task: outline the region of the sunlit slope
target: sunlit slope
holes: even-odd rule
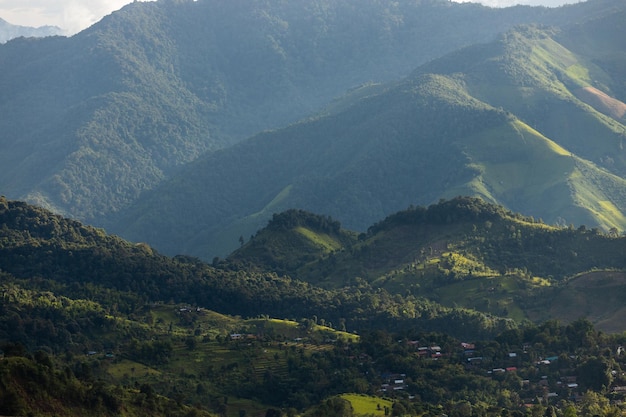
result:
[[[423,205],[458,195],[474,195],[552,224],[626,229],[626,160],[624,124],[581,100],[573,92],[592,87],[612,98],[605,103],[621,103],[617,81],[593,60],[562,46],[555,31],[522,26],[494,42],[467,48],[420,67],[410,77],[394,84],[365,86],[350,92],[317,117],[278,130],[260,134],[232,148],[203,157],[121,216],[116,226],[132,240],[146,240],[168,253],[192,253],[203,257],[226,254],[237,247],[238,237],[253,234],[275,212],[296,208],[332,216],[349,229],[361,231],[380,218],[414,204]]]
[[[551,226],[532,218],[522,216],[476,198],[463,197],[439,202],[428,207],[414,207],[391,215],[370,227],[356,239],[333,239],[335,245],[324,244],[325,236],[342,236],[336,231],[330,235],[307,219],[324,219],[302,211],[277,214],[270,223],[227,259],[235,265],[244,263],[265,270],[278,271],[320,286],[337,289],[352,286],[362,291],[381,290],[400,295],[409,294],[421,296],[446,306],[466,308],[513,319],[540,321],[557,318],[568,323],[584,316],[604,329],[615,331],[621,328],[624,311],[621,287],[624,277],[626,238],[618,236],[615,230],[605,233],[584,228]],[[309,238],[303,239],[303,230]]]
[[[620,76],[609,68],[598,65],[603,63],[588,55],[573,52],[561,43],[569,39],[567,31],[556,31],[527,27],[506,34],[495,44],[474,46],[450,55],[418,69],[417,73],[434,72],[445,74],[456,74],[463,79],[471,95],[494,106],[508,111],[545,136],[576,155],[623,177],[626,172],[626,154],[624,147],[626,132],[623,119],[624,99]],[[616,48],[615,52],[618,56],[623,52]],[[596,44],[602,43],[602,39],[595,39]],[[620,36],[621,31],[616,30],[615,36]],[[595,24],[602,26],[602,21]]]
[[[536,207],[541,207],[541,218],[548,223],[564,225],[574,219],[577,224],[602,225],[607,230],[613,227],[622,229],[626,223],[624,215],[626,208],[626,180],[574,155],[517,119],[511,123],[488,132],[484,132],[459,144],[471,160],[470,165],[476,169],[477,175],[466,183],[448,190],[443,195],[450,198],[459,195],[477,195],[488,201],[496,202],[523,213],[533,213]]]

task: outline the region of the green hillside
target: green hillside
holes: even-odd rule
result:
[[[469,311],[443,307],[426,299],[413,296],[392,298],[387,292],[375,295],[385,300],[374,302],[374,294],[368,294],[369,302],[347,289],[326,290],[275,272],[247,267],[247,263],[254,265],[255,259],[242,260],[242,265],[232,265],[228,262],[215,259],[212,266],[187,256],[165,257],[143,243],[135,244],[107,234],[103,230],[85,226],[75,221],[64,219],[47,211],[24,203],[0,199],[0,220],[4,226],[0,230],[0,269],[18,279],[35,279],[41,276],[45,282],[53,281],[59,285],[59,295],[96,301],[130,312],[151,300],[181,303],[199,306],[222,313],[250,317],[265,315],[282,318],[308,318],[316,316],[336,325],[340,330],[365,329],[408,325],[425,330],[433,330],[442,321],[446,321],[450,332],[458,331],[461,338],[467,331],[473,334],[490,334],[511,324],[507,321]],[[307,236],[322,236],[319,230],[336,230],[325,236],[324,244],[340,245],[352,240],[349,232],[337,231],[336,222],[310,214],[300,230],[316,227],[305,232]],[[309,258],[296,250],[284,250],[280,266],[284,271],[293,264]],[[115,295],[109,298],[108,289],[121,292],[139,293],[140,301],[131,296]],[[423,315],[428,315],[432,320],[415,320]],[[297,240],[286,240],[285,244],[293,245]],[[298,260],[290,260],[294,256],[304,256]],[[389,323],[389,317],[395,317],[394,323]],[[309,240],[299,239],[300,244]]]
[[[493,9],[476,5],[451,3],[445,0],[387,3],[374,0],[317,1],[305,2],[254,1],[241,4],[215,0],[134,2],[71,38],[17,39],[0,46],[0,110],[4,116],[0,122],[0,188],[5,196],[28,200],[93,224],[102,225],[109,216],[136,201],[144,190],[149,190],[206,151],[216,150],[263,130],[283,126],[310,115],[347,90],[365,83],[395,80],[426,61],[471,43],[485,41],[516,24],[567,19],[578,21],[589,13],[587,5],[559,10],[527,9]],[[595,7],[606,11],[610,1]]]
[[[340,416],[381,415],[438,416],[443,412],[486,416],[523,415],[529,406],[538,416],[550,412],[611,416],[623,412],[619,388],[626,380],[619,370],[626,366],[624,355],[623,290],[626,238],[591,230],[552,227],[475,198],[460,198],[394,213],[355,238],[332,219],[295,209],[278,214],[227,260],[215,259],[213,267],[189,257],[166,258],[144,244],[134,244],[28,204],[0,197],[0,415],[74,416],[86,414],[100,416]],[[547,386],[553,396],[540,400]],[[304,283],[300,277],[325,287]]]
[[[622,146],[626,129],[620,120],[610,117],[577,98],[577,91],[585,86],[606,90],[606,103],[616,104],[620,98],[610,86],[621,83],[591,57],[570,51],[559,42],[567,38],[567,30],[521,27],[500,37],[497,41],[464,49],[428,63],[401,82],[384,85],[366,85],[348,93],[344,99],[335,101],[319,116],[281,129],[260,134],[231,148],[202,157],[181,171],[174,179],[148,194],[109,226],[132,240],[145,240],[169,254],[188,253],[205,259],[224,255],[237,247],[238,236],[250,236],[276,212],[296,208],[332,216],[348,229],[362,231],[378,219],[414,204],[428,205],[440,199],[469,194],[543,220],[548,224],[626,229],[626,154]],[[605,22],[601,19],[589,24],[588,40],[600,42],[604,35],[594,38],[590,28]],[[621,36],[621,28],[615,28],[615,37]]]
[[[341,229],[340,223],[327,218],[302,211],[290,210],[282,213],[274,215],[266,227],[251,237],[244,250],[244,239],[241,240],[242,250],[231,255],[228,261],[243,262],[249,267],[260,266],[264,269],[274,271],[281,274],[285,273],[289,274],[300,266],[317,260],[351,245],[356,242],[356,234]]]
[[[309,243],[286,238],[285,233],[292,237],[300,235],[299,226],[278,231],[271,224],[228,258],[235,262],[246,261],[264,270],[279,269],[289,275],[327,288],[360,285],[366,288],[381,288],[392,294],[410,294],[426,298],[451,307],[457,306],[522,320],[540,321],[557,318],[568,322],[584,316],[604,329],[613,330],[620,326],[623,308],[619,291],[621,272],[625,266],[626,240],[614,231],[607,235],[587,228],[555,227],[510,212],[477,199],[455,198],[426,208],[418,207],[397,213],[369,228],[368,232],[330,252],[321,250],[311,253]],[[589,279],[589,289],[584,284],[585,276],[616,276],[613,285],[596,284]],[[271,248],[272,254],[281,254],[283,258],[259,257],[260,248]]]

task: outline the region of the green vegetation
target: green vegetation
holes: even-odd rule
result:
[[[357,239],[344,241],[343,246],[331,252],[319,249],[312,252],[309,243],[294,239],[301,235],[300,225],[311,214],[300,212],[302,222],[292,221],[292,226],[277,229],[272,222],[249,242],[230,256],[229,261],[239,263],[246,259],[247,265],[270,271],[280,266],[280,272],[330,289],[356,285],[362,292],[383,289],[393,294],[425,297],[446,306],[464,308],[521,321],[529,319],[536,321],[557,317],[569,322],[583,315],[577,308],[584,305],[596,306],[593,314],[584,314],[604,329],[615,330],[615,322],[620,316],[619,294],[606,295],[607,288],[598,288],[598,295],[591,291],[572,302],[571,278],[592,270],[607,274],[625,267],[623,253],[626,243],[622,237],[584,228],[556,227],[522,216],[473,198],[457,198],[424,208],[416,207],[397,213],[374,225]],[[256,255],[262,247],[272,248],[272,253],[285,255],[292,263]],[[313,226],[308,234],[319,234],[320,230]],[[615,302],[598,302],[602,295]],[[554,302],[554,298],[568,301]]]
[[[458,198],[427,207],[414,207],[385,218],[358,237],[341,229],[337,220],[295,209],[275,215],[268,225],[226,260],[215,259],[213,267],[189,257],[166,258],[144,244],[134,244],[27,204],[0,198],[0,351],[0,414],[67,416],[80,414],[137,416],[266,415],[341,416],[396,415],[435,416],[440,414],[494,416],[504,412],[523,415],[527,403],[539,414],[553,408],[560,413],[568,410],[584,415],[591,409],[602,417],[622,410],[608,401],[621,399],[623,356],[622,288],[625,238],[593,231],[551,227],[474,198]],[[589,319],[615,334],[599,332]],[[328,289],[299,281],[304,276]],[[575,315],[574,304],[588,319]],[[272,270],[275,265],[282,269],[281,278]]]
[[[385,415],[385,407],[389,410],[393,407],[393,401],[387,399],[383,399],[379,397],[353,394],[342,394],[341,398],[350,402],[354,411],[354,415],[371,415],[380,416]]]
[[[626,127],[580,93],[580,87],[595,88],[615,104],[626,102],[626,96],[618,95],[623,72],[599,66],[594,54],[567,41],[575,29],[522,26],[503,34],[491,43],[470,46],[424,64],[403,80],[383,85],[366,85],[349,92],[319,115],[275,131],[262,133],[224,151],[205,155],[123,213],[110,225],[132,240],[146,240],[168,254],[183,252],[208,260],[217,255],[223,257],[238,247],[238,236],[252,236],[275,213],[296,207],[332,216],[350,230],[362,231],[383,217],[414,204],[427,205],[440,199],[469,194],[540,219],[551,225],[626,230],[626,154],[623,149]],[[605,33],[596,40],[591,29],[615,18],[602,15],[577,29],[585,31],[589,43],[604,41]],[[186,215],[179,215],[180,201],[184,201]],[[615,37],[624,35],[621,28],[613,27]],[[613,45],[615,53],[621,53],[620,46]]]
[[[145,241],[168,255],[189,254],[205,260],[227,255],[277,213],[296,207],[332,216],[350,229],[362,231],[377,220],[412,204],[425,205],[458,195],[475,195],[553,224],[561,223],[624,229],[624,126],[621,117],[613,117],[580,92],[581,86],[603,94],[616,105],[624,102],[622,26],[623,3],[607,0],[563,8],[490,8],[441,0],[387,4],[379,1],[256,2],[243,9],[214,0],[134,2],[72,38],[18,39],[0,47],[0,83],[3,87],[0,151],[0,187],[3,193],[106,228],[132,241]],[[558,159],[565,152],[584,165],[581,181],[563,177]],[[545,172],[553,188],[541,187],[536,180]],[[523,181],[530,165],[538,174]],[[552,144],[543,156],[541,138]],[[241,146],[230,146],[250,136]]]
[[[625,6],[623,0],[602,0],[553,9],[522,7],[499,9],[439,0],[412,2],[361,1],[251,2],[248,7],[218,0],[135,2],[73,38],[19,39],[0,46],[1,126],[0,187],[8,194],[106,226],[135,243],[27,203],[0,197],[0,415],[229,417],[438,416],[613,416],[625,414],[626,370],[624,306],[626,275],[626,139]]]
[[[376,0],[359,1],[255,2],[242,9],[216,0],[135,2],[72,37],[19,38],[0,46],[0,84],[2,88],[0,130],[5,133],[0,141],[0,188],[5,195],[27,200],[101,226],[114,214],[139,199],[141,192],[153,188],[204,152],[219,149],[261,131],[286,125],[312,114],[354,86],[397,79],[424,62],[473,41],[481,41],[516,24],[540,19],[555,20],[561,14],[534,9],[525,13],[456,4],[441,0],[387,4]],[[580,15],[583,9],[565,14]]]

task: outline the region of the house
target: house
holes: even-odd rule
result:
[[[381,386],[380,391],[384,392],[397,391],[405,390],[406,386],[404,379],[406,376],[406,374],[393,374],[385,373],[381,375],[385,382]]]
[[[417,353],[419,356],[423,356],[427,355],[429,350],[428,347],[419,347]]]

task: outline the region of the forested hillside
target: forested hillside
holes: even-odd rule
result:
[[[387,417],[617,416],[626,414],[626,119],[626,3],[622,0],[594,0],[556,8],[518,6],[500,9],[443,0],[229,0],[159,0],[131,3],[74,37],[18,38],[0,45],[0,324],[0,416],[67,417],[79,415],[137,417]]]
[[[267,128],[276,128],[305,117],[349,89],[364,83],[395,80],[413,70],[416,66],[463,46],[488,40],[517,24],[535,22],[546,23],[577,22],[616,6],[620,1],[606,0],[556,9],[522,7],[501,9],[437,0],[424,2],[340,1],[317,0],[310,2],[254,1],[162,1],[132,3],[72,38],[19,39],[0,46],[0,110],[4,116],[0,122],[0,190],[9,197],[25,199],[100,226],[108,216],[136,201],[142,191],[151,189],[205,151],[217,149]]]
[[[450,332],[455,327],[462,333],[474,326],[473,334],[491,334],[498,329],[509,325],[508,321],[470,312],[444,308],[425,299],[414,297],[394,297],[385,293],[371,294],[365,298],[345,288],[325,290],[274,272],[247,270],[215,260],[212,267],[194,258],[183,256],[172,258],[161,255],[145,244],[134,244],[71,220],[64,219],[44,210],[23,203],[3,200],[0,209],[0,219],[2,223],[0,269],[20,279],[43,278],[60,285],[61,295],[92,299],[130,313],[142,303],[160,300],[198,305],[226,314],[237,314],[251,317],[266,314],[276,317],[310,317],[316,315],[334,323],[342,322],[349,329],[389,326],[388,317],[397,317],[399,326],[426,314],[434,320],[413,323],[427,330],[436,328],[438,320],[451,320],[448,325]],[[121,298],[107,299],[106,288],[138,294],[139,300]]]
[[[344,230],[334,219],[294,209],[277,215],[227,260],[214,259],[212,267],[191,257],[164,257],[145,244],[134,244],[28,204],[0,198],[0,415],[193,416],[213,415],[338,416],[385,415],[438,416],[442,413],[459,416],[543,415],[547,413],[608,416],[622,413],[624,321],[620,319],[610,332],[599,332],[587,318],[568,316],[564,322],[516,316],[516,305],[503,303],[507,297],[533,304],[563,297],[562,284],[579,281],[585,271],[598,278],[586,281],[586,297],[602,297],[607,308],[622,286],[611,284],[623,278],[626,238],[590,230],[558,229],[476,199],[461,198],[399,212],[375,224],[359,236]],[[485,313],[463,306],[480,287],[493,308],[479,304]],[[437,297],[446,304],[446,290],[455,285],[471,285],[455,291],[457,307],[446,307],[425,297]],[[305,283],[295,278],[302,277],[321,286]]]
[[[132,240],[145,240],[169,254],[188,253],[207,259],[235,250],[239,236],[247,237],[264,224],[274,212],[297,208],[332,216],[349,229],[362,231],[379,219],[413,204],[429,205],[444,196],[474,195],[554,225],[626,230],[626,128],[621,110],[626,108],[623,86],[624,69],[616,64],[625,54],[620,41],[607,41],[626,37],[623,26],[617,24],[626,14],[623,6],[619,11],[597,17],[584,24],[561,28],[519,27],[486,44],[470,46],[424,65],[400,82],[360,87],[330,105],[322,115],[276,131],[263,133],[230,148],[201,157],[123,213],[110,227]],[[594,53],[590,45],[599,45]]]
[[[235,264],[264,271],[277,271],[324,288],[338,288],[356,285],[363,288],[382,289],[393,294],[423,297],[451,307],[458,306],[518,320],[547,320],[557,318],[568,322],[584,316],[601,329],[608,331],[619,331],[624,320],[623,307],[626,260],[626,237],[620,236],[616,228],[605,233],[595,229],[549,226],[538,220],[516,214],[474,198],[456,198],[426,207],[416,207],[396,213],[370,227],[367,232],[349,240],[333,238],[338,235],[318,226],[303,226],[310,215],[288,212],[275,216],[266,227],[250,238],[248,242],[227,258]],[[327,218],[323,224],[337,224]]]

